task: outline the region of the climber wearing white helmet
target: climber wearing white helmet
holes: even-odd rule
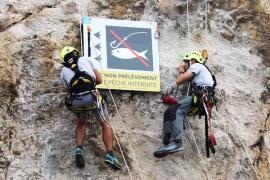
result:
[[[163,144],[158,150],[154,152],[154,157],[163,157],[171,153],[183,150],[183,143],[182,139],[183,131],[183,123],[186,115],[192,107],[192,95],[188,95],[181,98],[178,104],[171,107],[166,110],[164,114],[163,131],[162,140]],[[194,85],[201,90],[203,88],[212,89],[214,84],[214,80],[211,73],[208,69],[204,64],[205,60],[199,52],[193,51],[185,54],[183,58],[184,63],[180,64],[179,69],[179,74],[176,79],[176,85],[182,85],[188,82]]]
[[[113,153],[113,141],[112,130],[109,124],[108,117],[108,113],[106,109],[105,104],[101,102],[102,112],[97,104],[102,97],[96,90],[96,85],[101,84],[102,82],[102,77],[95,66],[88,57],[79,57],[79,51],[72,47],[67,46],[62,49],[60,55],[62,61],[64,66],[61,73],[61,79],[68,90],[68,96],[66,99],[66,104],[69,110],[71,110],[75,114],[77,118],[76,139],[76,147],[75,151],[76,165],[81,168],[85,167],[84,153],[83,142],[86,136],[87,120],[94,115],[99,122],[102,128],[102,138],[106,148],[107,152],[105,158],[105,162],[110,165],[114,169],[122,169],[116,157]]]

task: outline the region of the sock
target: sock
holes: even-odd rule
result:
[[[76,148],[78,148],[83,149],[83,145],[77,145]]]
[[[171,137],[171,133],[166,133],[163,139],[163,144],[168,145],[170,142]]]
[[[107,155],[108,154],[112,156],[114,155],[113,151],[107,151]]]

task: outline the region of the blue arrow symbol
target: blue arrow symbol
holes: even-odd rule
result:
[[[101,48],[100,43],[96,45],[95,48],[99,50],[100,52]]]
[[[98,62],[101,62],[101,55],[100,55],[95,58]]]
[[[100,38],[100,32],[98,32],[94,34],[99,40]]]

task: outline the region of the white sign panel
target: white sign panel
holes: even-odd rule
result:
[[[155,22],[132,21],[104,19],[98,18],[83,17],[82,29],[83,33],[82,37],[83,41],[83,56],[90,56],[92,61],[97,61],[100,65],[104,80],[103,84],[98,86],[99,88],[146,91],[151,91],[160,92],[160,86],[159,62],[158,47],[158,39],[156,38],[157,28],[157,23]]]

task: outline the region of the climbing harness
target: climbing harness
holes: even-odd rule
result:
[[[95,90],[95,85],[96,85],[95,81],[92,76],[83,71],[80,70],[78,66],[79,56],[79,52],[77,49],[70,47],[64,47],[61,52],[61,58],[63,61],[62,65],[63,64],[66,68],[68,68],[74,72],[74,76],[71,79],[69,85],[68,95],[65,101],[66,105],[68,109],[74,112],[88,111],[91,107],[94,102],[94,98],[95,96],[92,92],[92,90]],[[75,100],[82,100],[84,97],[84,99],[89,98],[89,101],[86,103],[79,108],[77,107],[73,107],[72,105]]]
[[[213,106],[214,103],[210,102],[211,98],[210,94],[211,89],[210,87],[208,88],[204,87],[199,89],[197,88],[196,84],[191,84],[190,82],[191,86],[191,91],[192,91],[194,95],[192,100],[193,106],[190,111],[190,112],[187,113],[187,116],[194,116],[198,114],[200,116],[198,117],[205,116],[205,140],[206,154],[208,158],[210,155],[209,150],[209,148],[214,155],[215,151],[214,147],[216,143],[214,136],[210,133],[211,141],[210,143],[209,140],[209,134],[208,132],[210,127],[210,131],[211,129],[211,119],[210,121],[211,114],[211,110]],[[209,179],[210,179],[206,164],[203,158],[199,148],[196,140],[195,135],[188,119],[187,117],[186,119],[187,121],[194,140],[195,144],[196,147],[202,162],[208,180]],[[211,146],[209,146],[210,144],[211,143]]]
[[[197,101],[192,103],[194,107],[191,110],[191,115],[194,115],[198,114],[200,119],[201,116],[205,116],[205,141],[206,153],[207,157],[210,157],[209,148],[213,154],[215,154],[215,150],[214,146],[216,145],[216,141],[215,136],[211,133],[209,135],[209,131],[211,132],[212,128],[212,124],[211,119],[212,118],[211,111],[215,103],[214,92],[214,86],[212,87],[203,87],[199,88],[194,84],[192,84],[192,91],[194,95],[193,96],[194,100],[196,99]],[[190,113],[187,114],[190,115]],[[196,111],[197,109],[197,113]]]
[[[103,122],[106,122],[105,112],[109,112],[107,110],[106,104],[107,106],[107,103],[105,99],[104,101],[104,96],[100,95],[98,91],[98,95],[96,92],[96,103],[97,101],[96,106],[97,112],[99,115],[99,116]]]

